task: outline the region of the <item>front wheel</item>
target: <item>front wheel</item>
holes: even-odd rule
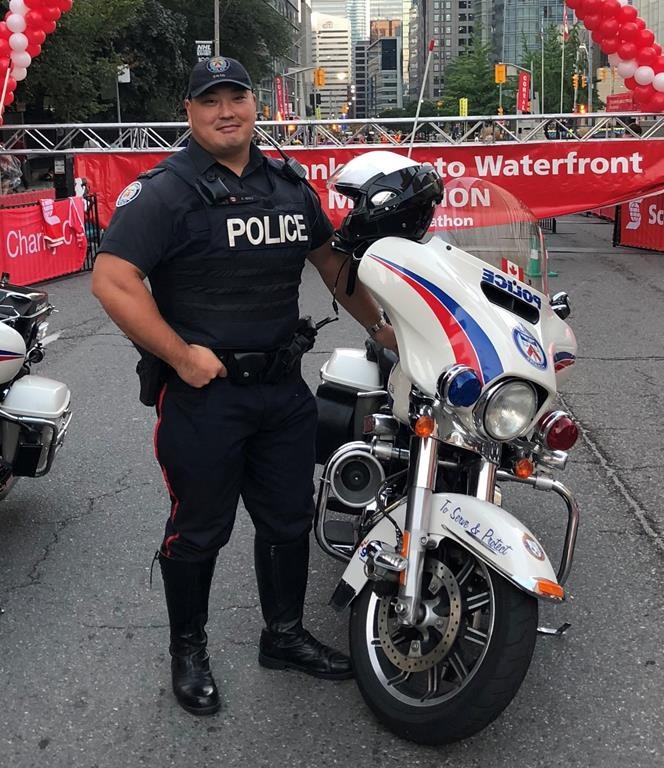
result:
[[[417,627],[406,627],[400,624],[394,610],[394,598],[378,596],[368,585],[352,604],[350,624],[350,648],[359,688],[366,702],[380,720],[399,736],[422,744],[439,745],[470,737],[495,720],[516,694],[528,669],[536,640],[538,613],[537,601],[520,591],[488,568],[465,549],[448,540],[426,557],[422,582],[422,614]]]

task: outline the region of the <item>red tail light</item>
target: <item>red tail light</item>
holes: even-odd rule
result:
[[[562,411],[554,411],[548,413],[543,416],[539,423],[539,437],[544,446],[550,450],[568,451],[573,447],[578,438],[578,428],[575,422],[569,415]]]

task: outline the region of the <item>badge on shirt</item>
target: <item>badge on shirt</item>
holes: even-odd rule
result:
[[[120,194],[117,199],[116,204],[117,208],[125,206],[137,198],[141,192],[142,188],[141,182],[135,181],[128,185]]]

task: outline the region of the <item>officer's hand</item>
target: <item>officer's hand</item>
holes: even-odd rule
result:
[[[376,341],[384,347],[391,350],[397,354],[398,354],[398,349],[397,342],[393,327],[388,324],[375,333],[373,337]]]
[[[186,383],[195,388],[202,388],[211,382],[214,378],[227,376],[227,370],[221,361],[211,349],[191,343],[188,348],[188,354],[181,364],[176,369],[178,376]]]

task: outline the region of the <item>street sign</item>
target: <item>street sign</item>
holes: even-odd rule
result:
[[[468,98],[459,98],[459,115],[463,117],[468,116]]]
[[[204,61],[212,57],[213,41],[209,40],[195,40],[196,52],[196,56],[198,62]]]

